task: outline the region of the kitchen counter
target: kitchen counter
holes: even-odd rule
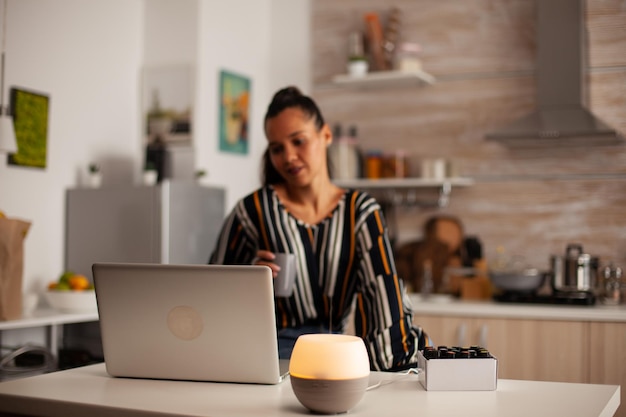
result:
[[[411,293],[409,297],[413,305],[414,314],[418,319],[420,315],[455,316],[468,316],[486,318],[502,318],[523,319],[612,322],[626,322],[626,305],[610,306],[597,303],[591,306],[582,306],[539,304],[495,302],[490,300],[484,301],[466,301],[439,295],[435,295],[425,300],[420,294]]]

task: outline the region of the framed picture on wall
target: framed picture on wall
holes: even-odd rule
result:
[[[18,166],[40,168],[45,169],[47,156],[48,122],[50,98],[47,94],[31,91],[18,87],[12,87],[10,91],[10,98],[14,124],[16,140],[18,149],[16,153],[12,153],[8,155],[8,164]]]
[[[219,144],[219,149],[224,152],[228,152],[240,154],[247,154],[249,141],[248,133],[249,121],[250,93],[251,83],[250,79],[244,76],[223,70],[220,73],[220,87]]]

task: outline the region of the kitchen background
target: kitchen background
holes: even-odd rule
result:
[[[481,240],[488,260],[493,258],[499,245],[509,254],[521,255],[534,267],[549,270],[549,255],[564,254],[567,243],[580,242],[586,252],[599,257],[602,263],[626,264],[626,145],[599,146],[590,138],[585,145],[571,146],[564,140],[552,146],[514,148],[485,139],[485,134],[525,115],[535,108],[536,2],[525,0],[488,0],[452,1],[316,0],[311,3],[313,93],[330,124],[357,125],[359,146],[364,150],[379,149],[387,152],[401,149],[408,152],[412,174],[419,175],[419,162],[426,158],[445,158],[451,161],[460,175],[475,179],[474,186],[453,188],[449,205],[444,209],[400,207],[394,221],[399,243],[420,238],[422,225],[428,217],[442,212],[460,217],[467,235],[477,235]],[[587,52],[584,66],[584,100],[595,115],[620,132],[626,135],[626,0],[587,0],[585,17]],[[363,14],[376,11],[384,25],[392,5],[400,9],[400,40],[420,43],[423,69],[437,79],[433,85],[390,86],[360,88],[332,83],[335,75],[344,73],[350,32],[364,30]]]
[[[0,160],[0,211],[34,223],[25,240],[24,290],[40,290],[57,277],[64,268],[65,190],[78,186],[89,162],[100,162],[104,172],[103,186],[139,183],[143,154],[141,108],[141,72],[148,67],[188,64],[195,69],[193,108],[195,168],[209,171],[202,183],[226,188],[226,210],[258,183],[259,161],[265,145],[261,119],[273,92],[287,84],[297,84],[317,98],[330,124],[356,125],[362,149],[407,150],[414,173],[421,158],[443,157],[453,161],[461,175],[475,179],[474,186],[453,189],[449,206],[443,209],[400,207],[396,224],[400,242],[418,238],[424,219],[440,211],[460,216],[468,234],[479,236],[489,258],[500,244],[510,253],[523,255],[538,268],[547,268],[550,253],[562,254],[568,242],[582,242],[587,253],[624,265],[626,260],[626,145],[513,149],[484,139],[484,134],[529,112],[535,105],[535,1],[525,0],[411,1],[357,0],[272,0],[219,2],[191,0],[104,0],[42,2],[35,0],[8,0],[5,87],[18,86],[50,94],[47,167],[42,170],[10,166]],[[363,12],[378,11],[383,22],[392,4],[401,10],[401,39],[420,43],[424,69],[436,77],[434,85],[394,87],[364,90],[332,84],[333,75],[345,73],[348,37],[352,31],[362,29]],[[626,133],[626,0],[587,0],[586,23],[588,32],[586,98],[594,112],[619,131]],[[218,76],[221,68],[247,75],[252,79],[250,154],[243,156],[220,153],[217,146]]]

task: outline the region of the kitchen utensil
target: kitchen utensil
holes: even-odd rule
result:
[[[540,288],[544,282],[546,275],[534,268],[529,268],[519,271],[492,271],[488,274],[493,285],[499,290],[509,292],[533,292]]]
[[[583,252],[582,244],[569,244],[566,248],[566,253],[564,257],[556,255],[551,256],[551,261],[553,281],[553,289],[556,291],[573,292],[593,292],[596,288],[597,276],[599,264],[599,259]]]

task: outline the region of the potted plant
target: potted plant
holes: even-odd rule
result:
[[[206,170],[202,169],[199,169],[195,171],[195,177],[197,181],[199,181],[207,175],[207,174]]]
[[[148,133],[151,135],[160,136],[164,136],[171,132],[173,125],[173,115],[169,112],[161,108],[159,96],[159,93],[156,89],[153,93],[153,97],[152,106],[149,110],[147,116]]]
[[[350,76],[360,77],[366,75],[369,69],[369,65],[367,57],[364,50],[363,37],[360,32],[354,32],[350,34],[349,43],[349,48],[347,69]]]
[[[149,186],[153,186],[157,184],[158,176],[158,172],[155,165],[152,161],[147,161],[144,167],[143,176],[143,184]]]
[[[99,164],[93,163],[88,164],[88,186],[92,188],[100,188],[102,181],[102,176]]]

